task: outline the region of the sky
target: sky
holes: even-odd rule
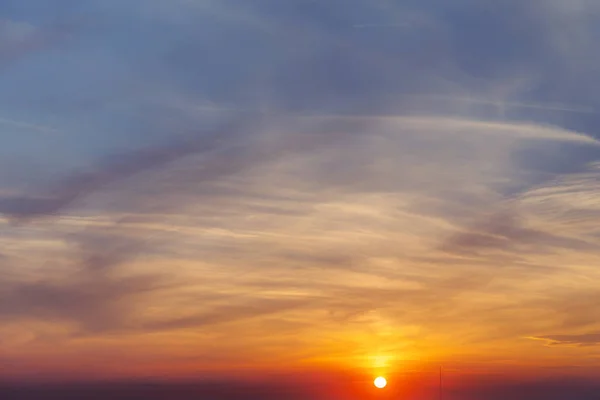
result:
[[[0,381],[138,379],[307,377],[320,381],[362,380],[382,374],[398,387],[422,380],[434,386],[440,364],[449,385],[463,387],[503,381],[592,380],[600,374],[600,142],[599,51],[600,3],[590,0],[418,0],[3,0],[0,4]]]

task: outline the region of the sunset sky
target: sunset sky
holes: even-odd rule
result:
[[[1,0],[0,11],[0,380],[217,377],[222,379],[280,374],[325,379],[331,376],[387,376],[391,384],[419,375],[435,377],[442,364],[450,381],[469,382],[501,376],[589,378],[600,374],[600,51],[600,2],[589,0],[321,0]]]

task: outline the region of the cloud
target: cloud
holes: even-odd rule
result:
[[[41,203],[28,203],[29,196],[4,200],[4,211],[11,217],[32,218],[29,226],[65,241],[69,268],[79,270],[76,280],[28,282],[11,290],[6,302],[23,303],[22,315],[63,317],[82,324],[85,329],[126,329],[137,308],[136,293],[148,293],[148,301],[157,296],[165,277],[118,277],[139,262],[162,263],[166,260],[209,259],[208,275],[222,269],[234,271],[240,268],[252,276],[265,267],[287,274],[303,269],[336,273],[351,270],[365,274],[365,279],[375,279],[364,271],[379,258],[395,265],[402,260],[413,260],[404,272],[377,266],[376,271],[391,282],[397,279],[400,286],[382,290],[341,285],[319,285],[309,280],[297,287],[284,279],[258,280],[257,287],[279,289],[284,293],[307,290],[306,299],[327,294],[332,308],[344,314],[379,307],[395,308],[398,301],[411,306],[410,310],[391,313],[418,324],[426,321],[411,307],[438,310],[470,291],[479,292],[499,276],[497,271],[473,271],[468,257],[431,254],[439,239],[495,202],[502,203],[502,195],[493,179],[516,173],[507,162],[512,149],[524,140],[576,142],[595,146],[595,142],[586,136],[554,128],[442,118],[317,116],[270,120],[261,124],[259,133],[242,119],[211,135],[112,157],[92,168],[90,173],[68,175],[46,193],[41,192]],[[516,214],[501,214],[448,242],[453,250],[499,247],[507,254],[522,245],[561,246],[568,249],[592,250],[593,244],[521,225]],[[223,308],[199,313],[188,310],[185,317],[136,320],[135,324],[158,330],[240,319],[242,314],[264,316],[286,303],[281,297],[263,304],[257,293],[257,307]],[[110,210],[105,222],[83,217],[36,223],[36,217],[72,210],[70,203],[86,195],[88,210]],[[434,278],[418,268],[424,263],[423,250],[439,264],[454,262],[455,269]],[[47,302],[24,301],[23,291],[39,292],[42,298],[73,299],[73,308]],[[242,277],[231,276],[230,291],[251,291]],[[167,275],[178,280],[195,271],[191,268],[171,267]],[[459,208],[470,204],[482,208],[464,212],[464,219],[455,219]],[[457,314],[440,315],[439,323],[449,323]],[[199,300],[212,292],[209,285],[197,294]],[[125,311],[116,313],[112,298]],[[491,238],[492,242],[480,243],[481,238]],[[372,300],[353,302],[352,298]]]
[[[98,274],[78,274],[78,276],[53,280],[44,280],[37,282],[4,282],[0,288],[0,298],[2,302],[0,309],[0,319],[18,319],[23,320],[38,319],[71,325],[75,332],[93,332],[97,333],[128,325],[132,310],[132,300],[151,290],[160,288],[161,284],[157,278],[149,276],[145,277],[122,278],[118,279]]]
[[[2,33],[0,36],[2,39],[2,48],[7,48],[16,43],[18,43],[29,40],[36,32],[36,28],[32,25],[24,22],[18,22],[7,20],[2,20],[0,23],[0,28]]]
[[[51,127],[24,122],[18,121],[12,119],[0,118],[0,124],[11,126],[20,129],[37,132],[46,133],[55,133],[60,132],[59,130]]]
[[[548,345],[568,345],[587,346],[591,346],[600,345],[600,333],[587,333],[589,334],[571,335],[552,335],[540,336],[532,337],[532,339],[546,341]]]
[[[21,58],[31,53],[45,49],[63,40],[72,32],[76,25],[74,24],[65,23],[47,27],[38,27],[23,21],[14,21],[6,20],[0,20],[0,67],[4,66]]]
[[[298,308],[309,304],[316,299],[293,299],[289,300],[279,299],[263,299],[256,301],[245,301],[239,305],[229,305],[212,308],[209,312],[173,319],[166,319],[161,321],[145,323],[143,330],[154,331],[193,328],[210,328],[216,325],[231,322],[238,322],[259,317],[271,316]]]
[[[476,253],[480,251],[491,250],[511,251],[515,253],[532,251],[537,252],[546,250],[563,248],[584,250],[592,250],[597,244],[580,239],[562,236],[558,233],[552,233],[544,230],[528,228],[523,226],[524,218],[520,217],[513,211],[500,211],[486,219],[481,223],[471,227],[470,231],[462,232],[452,235],[441,247],[449,251],[472,252]],[[532,250],[532,246],[538,247]]]
[[[90,172],[76,174],[58,183],[49,193],[42,197],[12,197],[0,199],[0,212],[17,219],[54,214],[69,205],[80,197],[97,190],[115,181],[121,180],[147,170],[164,166],[190,154],[214,151],[218,142],[224,140],[225,135],[232,135],[239,129],[241,124],[248,130],[250,125],[248,121],[238,122],[238,126],[231,125],[206,135],[198,135],[189,140],[182,140],[155,148],[142,149],[133,153],[112,157],[104,163],[99,165]]]

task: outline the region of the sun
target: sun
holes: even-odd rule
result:
[[[382,389],[386,387],[387,383],[387,381],[384,377],[380,376],[376,378],[375,377],[374,384],[377,388]]]

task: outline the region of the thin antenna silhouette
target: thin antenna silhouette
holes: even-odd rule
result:
[[[442,400],[442,366],[440,366],[439,369],[439,400]]]

